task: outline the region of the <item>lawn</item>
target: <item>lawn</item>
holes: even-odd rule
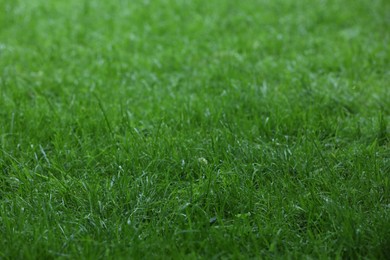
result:
[[[0,259],[207,259],[290,258],[295,259],[354,258],[390,259],[390,30],[390,3],[385,0],[214,0],[133,0],[0,0]]]

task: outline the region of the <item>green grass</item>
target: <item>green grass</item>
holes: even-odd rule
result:
[[[390,3],[384,0],[276,0],[214,1],[158,0],[154,1],[94,0],[0,0],[0,259],[105,258],[187,258],[192,259],[287,258],[300,259],[304,258],[383,259],[390,257],[390,152],[389,148],[390,84]]]

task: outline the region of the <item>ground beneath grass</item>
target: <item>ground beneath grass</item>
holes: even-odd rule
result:
[[[122,258],[145,259],[186,258],[191,259],[303,258],[390,259],[390,152],[389,148],[390,84],[390,3],[384,0],[277,0],[213,1],[199,0],[113,1],[95,0],[0,0],[0,259],[118,259]]]

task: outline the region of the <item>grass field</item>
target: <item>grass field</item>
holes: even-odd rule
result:
[[[213,259],[279,258],[308,259],[331,258],[354,259],[390,259],[390,151],[389,147],[390,95],[390,2],[383,0],[214,0],[157,0],[153,1],[97,0],[0,0],[0,259],[47,259],[58,258],[81,259],[125,258],[140,259]]]

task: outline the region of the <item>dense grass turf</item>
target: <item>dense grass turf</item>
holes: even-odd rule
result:
[[[390,92],[389,53],[390,3],[384,0],[245,0],[241,1],[173,0],[139,1],[109,0],[0,0],[0,258],[91,258],[143,257],[236,258],[262,257],[323,258],[390,258],[390,159],[389,148]]]

